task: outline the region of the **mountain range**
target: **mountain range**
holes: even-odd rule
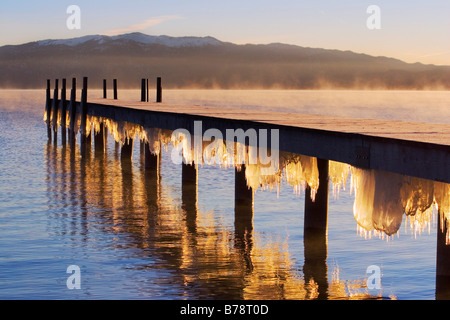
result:
[[[236,88],[287,89],[407,89],[415,90],[430,89],[450,90],[450,66],[425,65],[420,63],[407,63],[397,59],[386,57],[376,57],[356,52],[303,47],[279,43],[239,45],[218,40],[212,37],[184,37],[152,36],[140,33],[131,33],[115,36],[93,35],[70,39],[55,40],[51,39],[32,42],[20,45],[9,45],[0,47],[0,88],[43,88],[47,79],[81,77],[88,76],[90,87],[101,87],[102,79],[110,79],[117,78],[121,88],[139,88],[140,79],[162,77],[165,88],[211,88],[232,89]]]

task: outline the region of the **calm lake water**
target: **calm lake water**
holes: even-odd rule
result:
[[[278,190],[257,190],[254,196],[253,229],[244,244],[236,233],[234,225],[234,170],[205,165],[198,170],[198,201],[194,214],[186,209],[181,200],[181,166],[171,162],[171,149],[163,150],[158,180],[147,178],[137,141],[131,165],[122,164],[114,139],[108,137],[107,152],[100,156],[93,153],[81,160],[78,143],[75,150],[49,140],[43,118],[45,90],[29,91],[2,90],[0,96],[0,299],[307,299],[315,298],[325,280],[328,299],[371,297],[403,299],[435,299],[436,243],[437,216],[433,213],[430,222],[412,228],[405,215],[398,233],[391,237],[376,235],[370,237],[359,231],[354,212],[355,194],[351,192],[351,177],[346,178],[346,186],[335,196],[334,185],[330,183],[328,239],[325,249],[326,259],[320,266],[325,269],[325,278],[305,282],[305,253],[303,239],[304,192],[296,192],[287,182]],[[359,117],[450,123],[449,93],[382,92],[374,93],[317,92],[175,91],[168,90],[164,95],[165,102],[235,106],[331,114]],[[81,274],[81,289],[68,290],[66,282],[70,274],[66,272],[70,264],[79,266]],[[369,289],[367,268],[373,264],[381,269],[381,289]],[[122,94],[138,97],[139,93],[135,91]]]

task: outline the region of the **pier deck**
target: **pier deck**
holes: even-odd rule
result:
[[[88,113],[95,115],[139,124],[150,127],[160,127],[165,129],[192,128],[194,120],[202,120],[203,129],[214,128],[221,130],[241,128],[245,130],[250,128],[259,129],[280,129],[280,150],[287,151],[342,162],[365,168],[370,168],[450,183],[450,125],[440,124],[350,118],[320,115],[279,112],[271,112],[255,110],[188,105],[176,105],[108,99],[88,99]]]
[[[88,102],[94,104],[105,104],[114,106],[161,112],[168,112],[198,116],[251,121],[277,125],[349,133],[363,134],[363,135],[414,141],[442,145],[450,146],[450,125],[444,124],[422,123],[398,121],[391,121],[372,119],[364,119],[312,114],[291,113],[285,112],[272,112],[249,109],[241,109],[229,107],[225,108],[212,107],[196,105],[173,105],[162,103],[154,103],[106,99],[89,99]]]

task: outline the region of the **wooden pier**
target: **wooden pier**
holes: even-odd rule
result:
[[[319,185],[314,202],[309,195],[309,189],[305,198],[304,238],[305,244],[305,264],[307,253],[314,257],[317,248],[326,248],[328,205],[328,164],[330,160],[345,163],[359,168],[379,170],[446,183],[450,183],[450,125],[346,118],[340,117],[265,111],[185,105],[169,105],[162,102],[162,79],[157,77],[155,101],[150,101],[148,79],[141,79],[141,97],[136,97],[136,101],[119,100],[117,92],[117,79],[113,80],[113,99],[107,99],[106,79],[103,83],[103,99],[89,99],[88,94],[88,79],[84,77],[81,99],[76,101],[76,80],[72,79],[72,88],[70,101],[66,101],[66,80],[62,80],[61,95],[56,81],[53,95],[51,99],[51,81],[47,80],[46,111],[49,139],[56,141],[58,127],[55,115],[58,111],[69,114],[70,124],[61,122],[64,142],[66,126],[70,143],[75,143],[75,115],[81,115],[81,150],[85,149],[91,134],[86,131],[86,119],[88,115],[136,124],[145,127],[171,130],[184,129],[194,132],[194,121],[202,121],[202,134],[209,129],[217,129],[226,137],[226,130],[232,129],[279,130],[279,150],[317,158],[319,177]],[[235,173],[235,225],[237,238],[244,239],[252,227],[253,211],[253,191],[247,186],[245,176],[245,165]],[[450,251],[445,243],[445,234],[439,230],[437,253],[437,297],[450,297]],[[182,200],[187,212],[192,212],[190,220],[195,220],[197,197],[197,175],[198,167],[194,164],[182,164]],[[160,156],[149,153],[148,144],[141,147],[145,155],[145,167],[154,172],[159,172]],[[105,133],[103,128],[94,135],[96,152],[105,152]],[[121,159],[131,159],[133,152],[133,140],[128,140],[121,147]],[[320,255],[326,257],[326,250],[319,249]],[[313,274],[319,271],[309,270]]]

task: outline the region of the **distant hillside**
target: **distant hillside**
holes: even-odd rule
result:
[[[374,89],[450,89],[450,67],[406,63],[396,59],[384,57],[377,57],[345,51],[318,49],[282,44],[255,45],[251,44],[243,45],[222,42],[211,37],[183,37],[151,36],[140,33],[133,33],[112,37],[97,35],[65,40],[44,40],[20,45],[0,47],[0,87],[31,88],[42,88],[46,79],[79,77],[88,76],[90,85],[100,87],[103,79],[119,79],[120,88],[137,88],[142,77],[153,79],[161,75],[165,88],[275,88],[298,89],[341,88]]]

